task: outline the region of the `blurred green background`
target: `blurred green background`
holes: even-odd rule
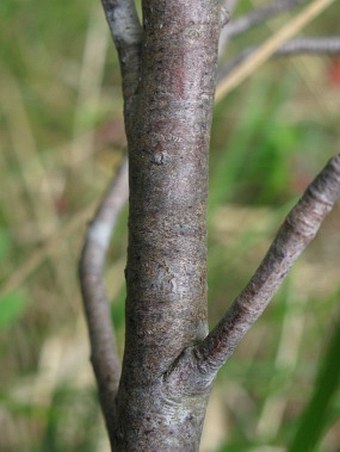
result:
[[[77,262],[85,227],[103,191],[122,158],[125,146],[119,68],[99,1],[81,0],[50,2],[39,0],[0,0],[0,283],[0,451],[108,451],[108,444],[97,401],[77,279]],[[340,58],[299,57],[271,61],[217,105],[214,117],[211,154],[209,221],[209,306],[211,325],[216,322],[256,268],[285,215],[309,182],[331,156],[340,150]],[[339,202],[322,227],[317,238],[296,265],[274,301],[220,373],[211,399],[202,442],[202,452],[247,451],[337,451],[340,443],[340,400],[338,391],[340,356],[339,296],[340,292],[340,209]],[[112,305],[112,314],[122,349],[124,314],[124,279],[127,211],[123,213],[116,231],[108,261],[106,279]],[[310,26],[308,31],[315,34],[337,34],[340,3],[336,3]],[[269,35],[281,21],[274,21],[230,43],[227,57]],[[243,1],[241,5],[244,11],[257,2]]]

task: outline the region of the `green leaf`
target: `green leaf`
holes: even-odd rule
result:
[[[20,292],[14,292],[4,296],[0,300],[0,329],[9,327],[13,324],[20,318],[23,313],[26,306],[26,298],[24,294]]]

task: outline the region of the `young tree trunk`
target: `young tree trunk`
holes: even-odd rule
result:
[[[133,0],[102,0],[103,5],[119,55],[123,82],[124,112],[129,154],[129,238],[126,277],[127,291],[125,352],[121,371],[116,350],[112,325],[102,277],[105,254],[108,247],[116,216],[123,205],[127,192],[125,165],[107,192],[88,231],[80,262],[80,277],[92,351],[91,357],[98,385],[101,403],[113,451],[197,451],[211,385],[219,369],[227,360],[252,323],[260,316],[295,260],[315,235],[323,219],[332,207],[340,192],[340,154],[333,158],[310,186],[282,225],[270,249],[249,283],[236,299],[216,327],[209,334],[207,318],[207,237],[206,216],[209,138],[214,97],[218,40],[221,27],[226,19],[217,0],[143,0],[143,28],[139,24]]]
[[[196,1],[151,0],[143,2],[144,30],[141,58],[142,64],[133,124],[128,132],[130,201],[128,259],[126,271],[127,288],[125,353],[121,380],[117,397],[117,425],[112,438],[116,450],[195,451],[198,447],[210,385],[199,391],[194,387],[170,385],[169,370],[183,350],[202,340],[208,334],[207,317],[207,243],[206,215],[209,141],[214,94],[218,39],[220,30],[220,8],[215,0]]]

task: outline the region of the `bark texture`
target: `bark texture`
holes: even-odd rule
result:
[[[129,136],[130,202],[128,261],[126,271],[127,289],[125,350],[122,374],[117,400],[118,424],[114,435],[116,450],[197,450],[204,416],[207,394],[197,394],[194,387],[178,391],[172,387],[170,392],[164,376],[182,351],[200,341],[207,335],[206,236],[206,212],[209,138],[214,94],[217,47],[220,28],[220,10],[217,1],[143,1],[144,31],[142,49],[142,61],[134,128]]]

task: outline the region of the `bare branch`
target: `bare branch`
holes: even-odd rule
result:
[[[309,54],[336,54],[340,53],[340,36],[316,38],[301,38],[292,40],[283,45],[273,56],[280,56],[293,55],[302,53]]]
[[[251,11],[250,13],[243,16],[230,23],[230,25],[226,28],[226,32],[229,38],[236,36],[245,32],[258,25],[262,24],[266,20],[272,17],[306,3],[306,0],[276,0],[276,1],[257,9]]]
[[[277,0],[265,6],[252,11],[245,15],[240,17],[229,23],[228,27],[224,28],[221,33],[219,45],[219,55],[224,53],[231,38],[243,33],[256,26],[262,24],[265,20],[291,9],[306,2],[306,0]],[[229,11],[226,5],[225,8]]]
[[[228,92],[236,87],[272,56],[280,47],[298,33],[301,29],[307,25],[323,11],[332,4],[336,0],[313,0],[300,12],[271,37],[270,37],[262,44],[261,44],[253,54],[232,71],[228,78],[222,80],[216,88],[215,101],[217,102],[223,98]]]
[[[121,372],[111,318],[109,305],[105,290],[103,277],[105,258],[117,217],[128,197],[127,159],[122,166],[116,179],[113,180],[88,230],[80,262],[79,269],[82,293],[91,345],[91,359],[95,374],[102,408],[110,437],[114,420],[114,405]],[[121,69],[123,90],[125,122],[125,126],[127,131],[133,127],[133,119],[135,111],[135,96],[139,82],[140,56],[142,30],[133,0],[101,0],[118,54]]]
[[[140,52],[142,29],[137,14],[134,0],[102,0],[102,3],[115,45],[118,52],[123,82],[123,95],[126,102],[136,91],[138,83],[140,60]]]
[[[274,57],[279,57],[296,55],[301,54],[315,55],[330,54],[340,54],[340,37],[334,36],[329,37],[315,38],[313,37],[299,38],[291,40],[286,43],[271,56]],[[218,80],[221,80],[225,78],[239,65],[253,54],[258,49],[253,47],[254,48],[249,48],[243,51],[224,66],[218,71]]]
[[[195,347],[193,351],[199,369],[205,375],[214,375],[232,354],[235,348],[252,325],[262,313],[287,274],[292,265],[316,234],[322,221],[329,212],[340,195],[340,153],[330,160],[325,167],[309,186],[300,200],[286,218],[264,259],[246,287],[236,299],[223,318],[202,343]]]
[[[110,309],[105,290],[103,276],[105,259],[115,225],[119,214],[126,203],[128,196],[127,160],[125,160],[120,169],[118,174],[109,187],[88,229],[79,265],[80,280],[91,345],[91,359],[99,390],[101,403],[107,425],[112,423],[114,401],[118,386],[120,375],[120,368],[113,328],[111,320]]]
[[[128,199],[127,159],[122,166],[117,177],[111,183],[102,201],[88,230],[79,266],[80,279],[91,345],[91,358],[98,385],[102,407],[107,425],[112,425],[113,415],[113,406],[121,372],[111,320],[109,304],[106,295],[103,278],[105,258],[117,217]],[[127,130],[132,125],[134,110],[134,99],[138,84],[140,64],[140,53],[142,30],[133,0],[101,0],[104,10],[118,54],[121,69],[125,112],[125,123]]]

